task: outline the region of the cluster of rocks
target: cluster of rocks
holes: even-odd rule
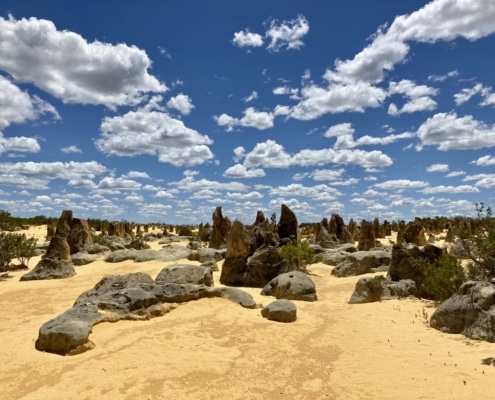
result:
[[[81,294],[70,309],[41,326],[35,345],[36,350],[63,355],[75,355],[94,348],[94,344],[89,338],[93,325],[104,322],[115,322],[121,320],[144,320],[163,315],[178,307],[179,304],[199,299],[217,297],[226,298],[246,308],[255,309],[257,305],[251,295],[241,289],[228,287],[214,287],[213,275],[210,268],[196,265],[175,265],[163,268],[154,280],[148,275],[140,272],[119,276],[107,276],[102,279],[91,289]],[[277,300],[269,304],[261,310],[262,316],[271,320],[283,322],[294,322],[297,317],[297,307],[291,300],[316,301],[316,290],[313,282],[303,273],[289,273],[269,283],[260,294],[267,296],[275,296]]]

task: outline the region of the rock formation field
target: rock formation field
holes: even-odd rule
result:
[[[66,279],[19,281],[26,271],[10,271],[10,278],[0,281],[0,357],[2,364],[0,379],[0,400],[35,399],[233,399],[412,399],[467,399],[492,397],[495,377],[495,344],[469,339],[461,335],[444,333],[429,327],[429,319],[435,310],[435,303],[410,297],[363,304],[349,304],[358,279],[385,274],[380,271],[359,276],[337,277],[331,273],[334,267],[321,263],[309,265],[308,270],[317,290],[317,301],[293,301],[297,307],[297,321],[289,323],[271,321],[261,316],[261,306],[271,303],[275,298],[261,295],[261,288],[242,287],[260,306],[246,309],[222,297],[204,298],[179,305],[164,315],[141,321],[124,320],[95,325],[90,336],[95,348],[73,356],[62,356],[35,350],[40,326],[72,307],[79,296],[92,288],[105,276],[143,272],[155,279],[165,266],[200,263],[186,258],[173,261],[133,261],[106,262],[101,256],[91,263],[75,267],[76,275]],[[38,226],[23,232],[44,242],[47,226]],[[218,261],[219,270],[213,272],[214,287],[224,287],[220,282],[223,261]],[[31,269],[41,260],[39,256],[29,260]],[[152,251],[161,249],[159,242],[150,242]],[[395,237],[387,236],[382,243],[388,243]],[[187,241],[177,244],[186,247]]]

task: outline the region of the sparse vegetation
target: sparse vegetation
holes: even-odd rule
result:
[[[422,288],[429,296],[432,300],[439,301],[443,301],[447,299],[457,292],[459,288],[467,279],[466,274],[459,260],[453,255],[446,253],[439,258],[435,263],[425,263],[424,268],[424,280],[422,284]]]
[[[11,269],[13,259],[18,259],[21,265],[27,267],[30,258],[32,258],[35,254],[36,238],[31,238],[27,239],[25,235],[10,233],[0,232],[0,272],[4,272]]]
[[[304,272],[307,272],[306,267],[309,264],[316,262],[316,258],[314,250],[310,246],[308,242],[300,239],[296,241],[290,241],[279,249],[280,255],[284,258],[289,261],[289,270],[296,270]]]
[[[495,220],[491,206],[486,207],[482,201],[481,203],[476,203],[477,218],[472,221],[472,224],[465,223],[464,229],[460,230],[460,238],[462,242],[465,253],[472,263],[469,268],[469,275],[471,279],[486,279],[490,280],[495,278]]]

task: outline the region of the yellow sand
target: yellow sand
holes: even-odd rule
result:
[[[83,354],[65,357],[36,351],[34,345],[40,326],[72,306],[79,294],[93,287],[102,276],[140,271],[148,273],[154,278],[165,265],[174,263],[155,262],[135,263],[131,261],[112,264],[100,260],[88,265],[76,267],[77,276],[63,280],[18,282],[23,271],[11,272],[12,278],[0,283],[0,399],[231,399],[365,399],[376,400],[493,398],[495,386],[495,366],[483,364],[482,360],[495,356],[495,344],[469,340],[462,336],[445,334],[428,327],[427,319],[435,309],[430,303],[413,299],[384,301],[379,303],[353,305],[347,304],[359,277],[337,278],[330,275],[332,267],[317,263],[310,267],[320,297],[316,303],[298,302],[298,321],[290,324],[277,323],[261,318],[260,309],[245,309],[225,299],[204,299],[181,305],[163,317],[141,322],[125,321],[96,325],[90,337],[97,347]],[[258,303],[267,304],[275,299],[259,296],[260,289],[247,289]],[[45,227],[35,227],[28,232],[44,241]],[[30,261],[31,268],[36,265],[39,257]],[[194,263],[186,259],[176,263]]]

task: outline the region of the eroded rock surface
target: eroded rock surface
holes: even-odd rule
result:
[[[95,347],[89,338],[92,328],[95,324],[105,322],[113,322],[121,320],[143,320],[163,315],[177,307],[178,303],[182,303],[203,298],[220,297],[226,298],[246,308],[255,308],[256,304],[253,298],[247,293],[235,288],[214,288],[201,285],[172,283],[158,284],[148,274],[138,272],[132,274],[104,277],[91,289],[81,294],[75,302],[73,307],[55,318],[45,323],[41,327],[34,347],[38,350],[63,355],[70,355],[80,353]]]

